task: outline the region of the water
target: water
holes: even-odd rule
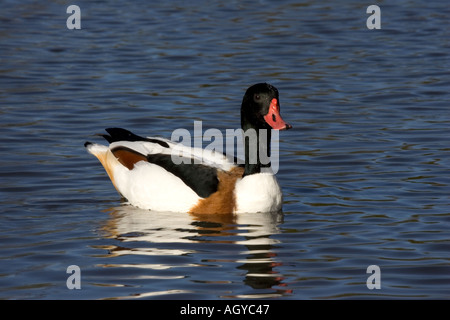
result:
[[[381,2],[381,30],[367,30],[367,5],[357,1],[326,2],[262,1],[162,1],[150,4],[144,1],[77,2],[81,9],[81,30],[66,29],[68,1],[3,1],[0,21],[0,152],[0,222],[0,299],[231,299],[235,298],[300,299],[448,299],[450,295],[450,112],[449,7],[447,1],[397,1],[393,4]],[[284,193],[284,214],[247,214],[228,220],[140,210],[122,203],[97,160],[83,150],[85,140],[98,141],[103,128],[121,126],[138,134],[170,137],[175,128],[193,129],[193,120],[203,121],[203,128],[239,128],[239,107],[245,88],[262,80],[273,84],[280,90],[282,115],[295,129],[281,133],[279,181]],[[69,265],[79,265],[81,272],[81,290],[69,290],[66,285]],[[380,266],[381,289],[367,289],[368,265]]]

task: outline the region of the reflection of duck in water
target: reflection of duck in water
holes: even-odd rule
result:
[[[278,225],[283,221],[283,212],[253,213],[244,213],[237,215],[181,215],[175,212],[156,212],[150,216],[147,210],[125,205],[113,208],[110,214],[110,218],[102,228],[106,236],[126,242],[133,241],[143,241],[153,243],[163,242],[167,243],[198,242],[209,241],[211,237],[217,237],[214,242],[220,243],[224,242],[242,245],[271,245],[279,242],[270,237],[278,232]],[[230,235],[232,240],[228,239]]]
[[[231,215],[210,215],[208,220],[206,215],[201,219],[194,215],[182,215],[172,212],[155,212],[149,216],[148,211],[130,206],[120,206],[112,209],[110,217],[102,229],[106,237],[118,240],[118,244],[98,248],[108,250],[109,263],[101,266],[112,268],[139,268],[148,277],[177,279],[181,282],[186,278],[185,267],[196,268],[189,277],[198,287],[200,291],[212,284],[217,286],[217,294],[231,296],[236,295],[249,295],[249,297],[268,297],[289,294],[289,290],[283,282],[284,278],[276,268],[280,266],[274,247],[279,241],[272,236],[279,234],[278,226],[283,220],[283,213],[245,213],[234,216],[229,223],[215,218]],[[221,290],[222,282],[218,281],[214,271],[212,275],[210,267],[215,267],[222,274],[229,272],[233,279],[238,269],[241,274],[242,283],[253,289],[235,291]],[[148,257],[144,259],[130,257],[123,260],[113,258],[125,255]],[[185,259],[175,260],[166,258],[170,256],[182,256],[187,255]],[[209,268],[207,273],[202,272],[202,268]],[[208,249],[203,248],[202,242],[206,244]],[[163,270],[170,270],[167,275]],[[211,251],[212,246],[218,250]],[[140,263],[134,264],[134,260]],[[126,262],[122,264],[117,261]],[[196,278],[197,273],[200,278]],[[223,283],[227,286],[227,281]]]
[[[222,154],[217,154],[211,150],[183,147],[169,140],[158,138],[146,138],[135,135],[124,129],[107,129],[108,135],[103,135],[110,143],[110,147],[86,142],[85,147],[99,159],[119,193],[133,205],[140,208],[161,211],[186,212],[200,214],[256,212],[268,212],[281,210],[282,204],[281,190],[273,173],[265,170],[270,164],[265,165],[261,163],[260,148],[266,150],[266,155],[270,155],[270,129],[284,130],[292,127],[281,119],[278,90],[269,84],[261,83],[250,87],[245,93],[241,107],[241,124],[244,132],[253,129],[256,134],[256,156],[251,155],[250,139],[245,139],[245,167],[239,167]],[[181,163],[174,164],[173,155],[182,154]],[[267,129],[267,135],[260,134],[260,129]]]

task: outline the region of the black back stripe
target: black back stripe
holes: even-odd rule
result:
[[[213,193],[217,191],[219,182],[217,175],[217,170],[218,169],[201,164],[188,163],[192,159],[181,159],[184,160],[181,164],[175,164],[172,160],[171,155],[159,154],[154,154],[150,155],[147,155],[148,162],[158,165],[164,168],[164,169],[178,177],[200,197],[205,198],[209,197]]]

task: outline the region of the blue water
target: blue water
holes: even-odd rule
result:
[[[412,1],[377,2],[381,9],[381,30],[369,30],[366,26],[368,4],[357,1],[163,1],[76,1],[81,10],[81,30],[69,30],[66,26],[68,1],[2,1],[0,16],[0,294],[0,299],[371,299],[450,299],[450,46],[449,7],[447,1]],[[99,163],[83,149],[84,141],[102,141],[96,134],[108,127],[125,127],[141,135],[169,136],[177,128],[193,129],[193,121],[203,121],[203,128],[239,128],[239,106],[246,87],[265,80],[279,88],[283,118],[295,128],[280,134],[280,169],[277,176],[284,192],[283,214],[246,214],[233,219],[198,219],[188,215],[140,210],[122,202]],[[69,265],[78,265],[81,271],[81,290],[66,288]],[[381,289],[368,289],[369,265],[379,265]]]

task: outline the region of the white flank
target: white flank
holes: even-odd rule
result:
[[[133,205],[140,208],[161,211],[188,212],[192,206],[196,204],[201,198],[179,178],[157,165],[142,161],[136,164],[133,170],[129,170],[123,166],[118,166],[114,168],[114,173],[115,181],[120,193]]]

